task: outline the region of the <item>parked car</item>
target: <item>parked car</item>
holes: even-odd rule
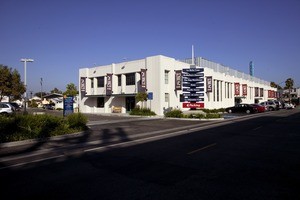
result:
[[[280,101],[276,100],[272,100],[276,105],[276,106],[278,110],[282,108],[282,105]]]
[[[21,107],[19,106],[20,105],[14,102],[10,102],[10,104],[14,107],[15,111],[20,111],[21,109]]]
[[[15,109],[10,103],[2,102],[0,102],[0,114],[2,115],[6,115],[14,113]]]
[[[239,104],[235,105],[236,106],[226,108],[225,111],[229,113],[245,113],[249,114],[252,113],[256,113],[257,111],[257,109],[253,106],[249,104]]]
[[[54,107],[50,104],[46,104],[42,107],[45,109],[50,110],[54,110]]]
[[[266,102],[262,102],[259,104],[263,106],[267,109],[265,110],[272,111],[280,109],[279,108],[276,104],[275,102],[271,101],[264,101]]]
[[[263,106],[259,104],[250,104],[257,109],[257,112],[265,112],[266,109],[265,106]]]
[[[285,109],[293,109],[294,107],[294,105],[293,104],[285,103]]]

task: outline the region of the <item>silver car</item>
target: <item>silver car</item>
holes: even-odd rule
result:
[[[11,114],[15,112],[15,110],[14,106],[9,103],[4,102],[0,102],[0,114],[2,115],[6,115]]]

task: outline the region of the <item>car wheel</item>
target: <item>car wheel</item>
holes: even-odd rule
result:
[[[250,110],[246,110],[246,113],[249,114],[252,112]]]
[[[274,108],[273,107],[269,107],[269,111],[274,111]]]

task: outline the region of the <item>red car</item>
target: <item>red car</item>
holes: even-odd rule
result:
[[[250,104],[257,109],[257,112],[265,112],[265,110],[266,110],[264,106],[257,104]]]

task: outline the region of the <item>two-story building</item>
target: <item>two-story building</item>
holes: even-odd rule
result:
[[[225,108],[241,102],[246,103],[256,103],[276,98],[276,88],[269,87],[271,83],[208,60],[199,57],[195,59],[194,65],[192,65],[191,59],[182,61],[169,57],[158,55],[138,60],[115,63],[109,65],[86,68],[79,69],[79,86],[80,90],[79,99],[79,111],[85,113],[111,113],[115,112],[126,113],[138,105],[149,108],[159,115],[163,115],[165,111],[175,108],[183,110],[188,110],[193,107],[210,109],[221,108]],[[135,96],[140,92],[144,92],[148,93],[148,100],[145,102],[136,102]],[[188,70],[194,68],[198,70]]]

